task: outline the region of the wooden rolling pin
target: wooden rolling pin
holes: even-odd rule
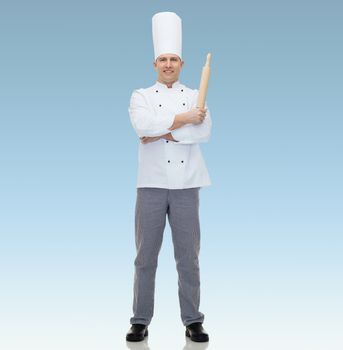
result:
[[[198,98],[197,103],[197,107],[204,108],[205,106],[207,92],[209,79],[210,77],[210,67],[211,53],[208,53],[207,56],[206,62],[202,70],[202,73],[200,83]]]

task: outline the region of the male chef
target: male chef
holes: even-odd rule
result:
[[[181,18],[172,12],[162,12],[154,15],[152,19],[152,29],[154,49],[154,67],[157,73],[157,81],[152,87],[136,90],[132,93],[129,110],[130,119],[133,127],[140,139],[137,191],[135,214],[135,240],[137,253],[134,263],[135,267],[133,309],[133,316],[130,320],[131,327],[126,336],[126,341],[142,341],[148,334],[148,326],[153,318],[155,277],[158,259],[167,217],[171,228],[178,279],[178,289],[179,303],[186,336],[197,342],[207,342],[209,338],[203,327],[204,314],[199,311],[200,297],[199,255],[200,243],[199,202],[199,188],[211,185],[209,175],[198,144],[209,141],[212,123],[209,110],[196,107],[198,91],[189,88],[179,82],[179,75],[183,65],[182,56],[182,39]],[[166,327],[166,335],[170,331]]]

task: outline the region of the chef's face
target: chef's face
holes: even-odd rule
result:
[[[158,57],[154,63],[154,66],[158,76],[157,80],[162,83],[167,84],[171,84],[177,81],[184,62],[180,58],[180,57],[174,54],[163,54]]]

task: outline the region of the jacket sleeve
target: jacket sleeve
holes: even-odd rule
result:
[[[164,135],[171,131],[167,129],[172,125],[174,121],[175,115],[172,114],[160,115],[157,116],[154,110],[150,104],[146,96],[143,94],[141,89],[133,91],[130,102],[129,112],[131,123],[136,132],[139,137],[147,136],[151,137]]]
[[[212,121],[210,112],[206,103],[205,108],[207,109],[206,116],[204,120],[201,124],[187,124],[180,128],[171,131],[173,138],[180,144],[184,144],[203,143],[208,142],[210,138],[212,126]],[[192,101],[192,108],[195,108],[198,94],[198,90],[196,90]]]

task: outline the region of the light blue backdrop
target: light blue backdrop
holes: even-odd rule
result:
[[[127,109],[132,89],[152,85],[156,79],[152,64],[151,16],[158,11],[176,11],[183,20],[183,52],[185,64],[180,81],[197,89],[207,51],[213,55],[208,101],[213,120],[212,139],[201,147],[213,182],[213,186],[201,190],[202,243],[200,261],[202,284],[201,310],[205,313],[205,325],[211,336],[210,349],[251,349],[264,348],[341,349],[343,345],[339,330],[343,327],[342,237],[343,231],[342,178],[343,82],[343,4],[339,1],[176,1],[24,1],[1,1],[0,10],[0,266],[1,277],[0,346],[6,349],[122,349],[131,314],[134,248],[133,228],[138,140],[130,124]],[[149,340],[150,350],[165,349],[163,327],[167,323],[175,331],[170,350],[186,348],[178,309],[177,278],[168,227],[160,257],[156,289],[156,307]]]

